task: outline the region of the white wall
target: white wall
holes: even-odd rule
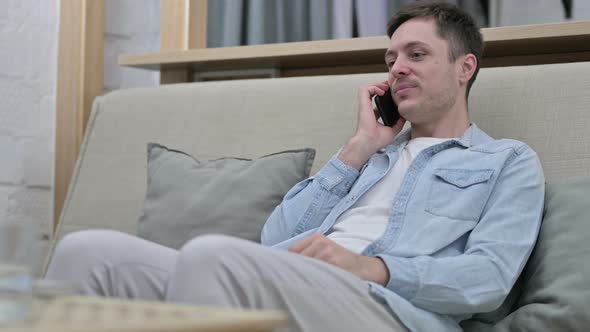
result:
[[[152,71],[121,67],[117,63],[119,54],[147,53],[159,51],[159,0],[105,0],[104,65],[104,84],[105,92],[117,89],[144,86],[153,86],[159,84],[159,73]]]
[[[3,0],[0,12],[0,220],[29,221],[37,223],[45,236],[51,235],[53,212],[53,184],[55,141],[56,87],[58,35],[59,27],[59,0]],[[117,56],[122,53],[153,52],[159,49],[159,0],[106,0],[105,7],[105,90],[147,85],[157,85],[160,76],[153,72],[134,69],[122,69],[117,64]]]
[[[51,235],[53,212],[53,184],[55,140],[56,88],[57,57],[59,22],[59,0],[3,0],[0,12],[0,220],[30,221],[38,224],[43,234],[47,237]],[[105,90],[158,84],[159,75],[153,72],[134,69],[122,69],[117,64],[117,56],[122,53],[154,52],[159,49],[159,0],[106,0],[105,8]],[[41,241],[37,250],[44,250],[47,241]]]
[[[0,12],[0,216],[3,220],[32,221],[38,223],[46,235],[50,234],[53,202],[52,193],[54,154],[55,108],[59,0],[4,0]]]

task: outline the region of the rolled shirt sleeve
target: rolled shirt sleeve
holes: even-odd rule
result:
[[[274,209],[263,228],[261,238],[264,245],[274,245],[306,231],[320,226],[323,221],[333,208],[347,194],[359,175],[359,171],[343,163],[336,154],[314,176],[295,185],[285,196],[281,204]]]

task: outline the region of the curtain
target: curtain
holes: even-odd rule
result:
[[[208,47],[217,47],[274,43],[360,37],[383,35],[386,33],[386,25],[389,19],[402,5],[412,2],[412,0],[285,0],[217,0],[208,2]],[[449,0],[448,2],[461,6],[475,17],[481,27],[488,26],[488,0]]]
[[[208,47],[214,47],[292,42],[299,41],[332,39],[332,0],[217,0],[209,1],[208,12]]]

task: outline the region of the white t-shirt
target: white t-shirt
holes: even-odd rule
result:
[[[352,206],[337,219],[332,232],[327,237],[345,248],[359,254],[369,245],[383,235],[388,222],[393,200],[399,189],[405,174],[412,161],[422,150],[451,139],[446,138],[418,137],[408,141],[402,150],[398,160],[384,177],[371,188]]]

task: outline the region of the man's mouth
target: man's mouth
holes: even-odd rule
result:
[[[398,95],[404,94],[412,89],[416,87],[416,85],[412,83],[408,83],[404,82],[404,83],[397,84],[393,89],[394,93]]]

